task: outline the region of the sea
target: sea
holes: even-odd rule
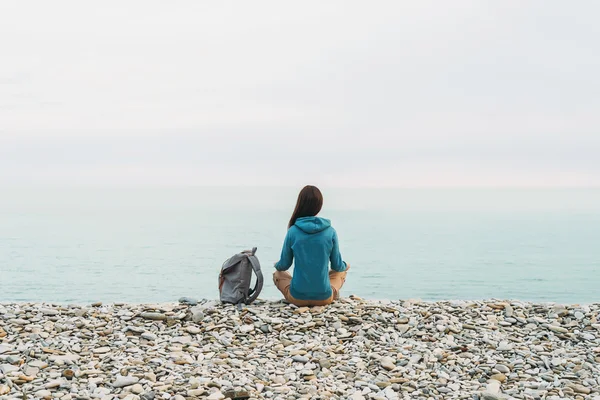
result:
[[[272,282],[273,264],[277,261],[299,188],[213,187],[19,187],[0,188],[0,302],[36,302],[85,304],[98,301],[140,303],[174,302],[183,297],[218,299],[217,279],[222,263],[236,252],[256,247],[266,282],[260,298],[275,299],[280,297]],[[341,294],[381,300],[419,299],[428,301],[498,299],[579,304],[600,302],[600,188],[544,189],[344,189],[323,187],[324,205],[321,216],[331,220],[338,233],[342,256],[352,267]]]

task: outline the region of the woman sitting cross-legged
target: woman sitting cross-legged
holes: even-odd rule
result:
[[[339,297],[339,292],[345,281],[349,265],[343,261],[339,249],[337,233],[328,219],[316,217],[322,208],[323,198],[319,189],[313,186],[306,186],[300,192],[294,212],[290,220],[280,259],[275,265],[276,271],[273,276],[275,285],[282,293],[287,301],[298,306],[320,306],[330,304]],[[291,266],[294,261],[293,277],[287,271]],[[328,270],[331,262],[331,271]]]

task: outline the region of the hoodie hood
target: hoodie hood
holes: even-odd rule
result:
[[[308,234],[312,234],[317,233],[323,231],[331,226],[330,220],[324,218],[316,217],[303,217],[297,219],[294,225],[298,228],[304,232]]]

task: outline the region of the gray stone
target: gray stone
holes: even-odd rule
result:
[[[178,336],[172,338],[171,341],[173,343],[188,344],[192,342],[192,337],[190,336]]]
[[[365,400],[365,397],[362,395],[360,391],[355,391],[350,397],[351,400]]]
[[[574,392],[582,394],[590,394],[591,392],[591,388],[578,384],[568,384],[567,387],[572,388]]]
[[[198,304],[198,300],[188,297],[182,297],[179,299],[179,303],[186,305],[195,306]]]
[[[111,348],[107,346],[104,347],[95,348],[93,351],[95,354],[105,354],[110,352],[111,350]]]
[[[589,341],[593,341],[596,340],[596,336],[592,334],[588,333],[585,333],[581,335],[582,338]]]
[[[142,338],[150,341],[154,341],[157,340],[157,335],[154,334],[150,332],[143,332],[141,336]]]
[[[138,384],[134,384],[131,388],[131,392],[138,395],[144,392],[143,386],[141,384],[137,383]]]
[[[568,329],[565,328],[560,326],[552,325],[548,325],[548,329],[556,333],[560,333],[563,334],[568,333]]]
[[[198,307],[193,307],[189,309],[189,311],[191,315],[191,320],[195,323],[200,323],[205,317],[204,308],[200,306],[196,306]]]
[[[396,328],[400,334],[401,335],[402,335],[408,332],[411,328],[408,324],[402,324],[404,325],[400,325],[396,326]]]
[[[494,368],[500,372],[506,374],[510,373],[511,370],[510,369],[508,366],[501,364],[496,364]]]
[[[53,380],[55,381],[51,381],[45,384],[44,386],[46,389],[50,389],[57,388],[61,386],[62,382],[61,380]]]
[[[28,365],[31,367],[42,369],[43,369],[49,366],[48,365],[46,362],[39,360],[33,360],[28,363]]]
[[[166,320],[167,318],[167,316],[161,313],[157,312],[144,312],[140,314],[141,318],[147,319],[150,320]]]
[[[484,400],[506,400],[506,398],[500,394],[494,393],[484,392],[483,394],[482,392],[481,399]]]
[[[13,319],[8,321],[9,323],[17,325],[26,325],[30,324],[30,321],[23,319]]]
[[[21,361],[21,358],[17,356],[11,355],[6,358],[6,362],[10,364],[15,364]]]
[[[510,343],[506,341],[501,341],[503,342],[500,342],[497,348],[497,351],[512,351],[514,346]]]
[[[59,315],[59,311],[54,309],[48,308],[43,308],[39,310],[43,315],[48,316],[54,316]]]
[[[36,398],[43,398],[50,397],[52,396],[52,392],[49,390],[40,390],[36,392],[35,393]]]
[[[204,389],[191,389],[187,391],[187,395],[190,397],[198,397],[203,396],[207,394],[207,391]]]
[[[0,364],[0,372],[1,372],[5,374],[9,374],[13,372],[19,371],[20,369],[19,367],[11,365],[12,364]]]
[[[387,356],[381,358],[380,363],[383,368],[389,371],[394,370],[396,367],[396,360],[395,360],[392,358]]]
[[[191,325],[191,326],[186,327],[186,331],[191,334],[197,334],[201,333],[201,329],[196,326]]]
[[[155,392],[153,391],[149,391],[151,392],[147,392],[140,395],[140,400],[154,400],[155,398]]]
[[[40,369],[38,368],[33,367],[29,366],[24,366],[24,374],[28,376],[32,376],[34,377],[39,373]]]
[[[114,387],[119,388],[133,385],[139,382],[139,378],[132,376],[120,376],[119,374],[115,380],[112,385]]]

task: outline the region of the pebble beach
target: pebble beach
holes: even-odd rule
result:
[[[349,296],[327,307],[299,308],[280,302],[259,301],[247,306],[222,305],[214,301],[187,299],[167,304],[91,304],[83,306],[36,303],[0,304],[0,399],[124,399],[128,400],[239,399],[483,399],[600,399],[600,304],[584,305],[541,304],[497,300],[470,302],[371,301]]]

